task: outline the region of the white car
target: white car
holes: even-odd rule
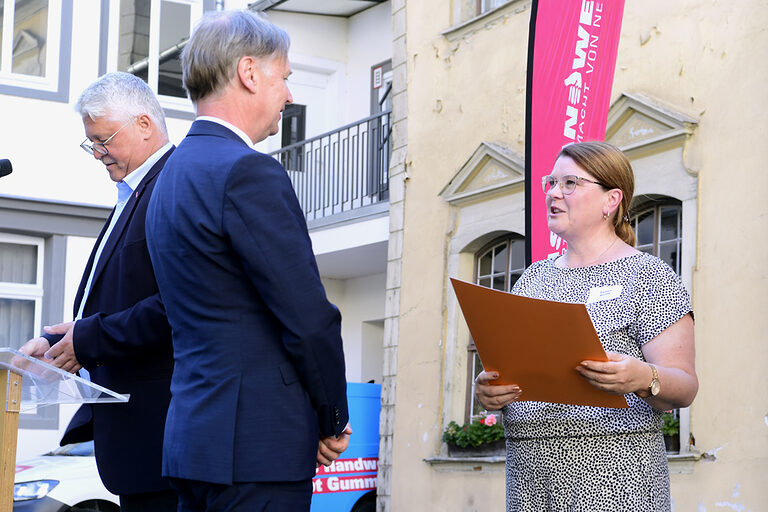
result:
[[[119,512],[119,500],[117,496],[108,492],[102,483],[98,473],[94,455],[93,441],[85,443],[71,444],[35,458],[16,463],[13,512]]]

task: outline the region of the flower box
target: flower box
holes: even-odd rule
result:
[[[484,413],[461,426],[452,420],[447,426],[442,437],[448,448],[449,457],[486,457],[504,455],[505,449],[504,429],[502,425],[494,414]]]
[[[455,445],[447,444],[448,450],[448,455],[451,457],[480,457],[505,456],[505,439],[500,439],[491,442],[482,444],[478,446],[472,446],[462,447]]]
[[[665,448],[667,453],[679,453],[680,449],[680,443],[679,434],[673,435],[664,435]]]

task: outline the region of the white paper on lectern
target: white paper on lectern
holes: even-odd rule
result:
[[[20,412],[24,412],[41,406],[57,404],[108,403],[127,403],[130,395],[117,393],[76,375],[57,368],[45,362],[26,355],[7,347],[2,347],[0,351],[0,369],[5,369],[23,375]]]

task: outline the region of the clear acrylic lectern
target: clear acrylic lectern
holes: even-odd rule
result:
[[[45,362],[25,355],[13,349],[0,347],[0,512],[11,512],[13,505],[13,492],[17,435],[19,412],[46,405],[63,404],[102,403],[108,402],[117,403],[129,401],[129,396],[119,394],[80,377],[55,367]]]

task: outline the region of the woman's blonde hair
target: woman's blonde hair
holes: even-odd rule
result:
[[[608,189],[620,189],[623,194],[622,200],[611,219],[617,236],[630,246],[635,246],[635,233],[630,224],[628,214],[634,191],[634,174],[630,163],[626,156],[616,147],[608,143],[595,141],[570,144],[562,148],[558,156],[567,156]]]

